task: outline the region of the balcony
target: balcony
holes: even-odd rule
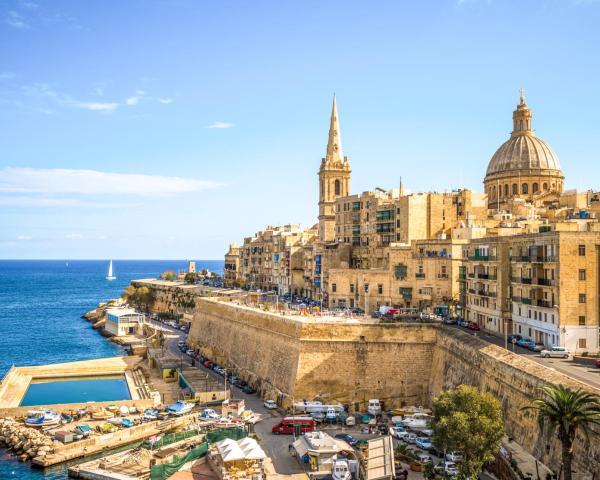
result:
[[[468,291],[471,294],[476,294],[476,290],[471,288],[469,288]]]
[[[448,279],[449,277],[449,275],[447,274],[438,274],[437,277],[439,279]]]
[[[540,300],[537,300],[536,305],[540,307],[549,308],[553,308],[553,305],[551,301],[545,300]]]
[[[478,274],[477,277],[478,279],[485,280],[497,280],[497,276],[496,275],[486,274]]]
[[[473,273],[468,273],[468,278],[475,278],[475,274]]]
[[[548,263],[557,261],[555,256],[538,256],[536,257],[532,257],[531,262],[536,263]]]
[[[496,298],[497,294],[496,292],[483,290],[478,290],[477,293],[477,295],[493,298]]]
[[[521,299],[521,303],[529,305],[533,304],[531,298],[523,297]]]
[[[553,280],[545,278],[538,278],[536,283],[539,285],[544,286],[555,286],[555,280]]]
[[[425,279],[425,273],[416,273],[415,276],[416,279]]]
[[[463,281],[467,279],[465,278],[467,278],[465,274],[461,273],[459,273],[459,280],[463,280]]]
[[[525,255],[518,255],[516,256],[511,256],[510,259],[511,261],[520,262],[530,262],[531,260],[531,256]]]
[[[528,285],[532,284],[532,278],[528,277],[511,277],[511,281],[515,283],[528,284]]]
[[[473,261],[493,261],[497,260],[497,256],[488,255],[486,256],[476,255],[474,256],[470,256],[469,259]]]

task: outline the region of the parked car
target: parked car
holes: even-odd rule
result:
[[[457,323],[457,319],[453,317],[448,317],[443,320],[444,325],[445,324],[449,324],[447,325],[455,324]]]
[[[478,331],[480,330],[480,326],[475,322],[469,322],[467,326],[467,328],[474,331]]]
[[[265,400],[264,405],[265,408],[270,409],[276,409],[277,407],[277,405],[275,401],[273,400]]]
[[[412,434],[411,433],[407,431],[400,431],[396,430],[395,438],[399,439],[397,440],[407,441],[407,437]]]
[[[408,434],[405,430],[403,426],[393,426],[395,427],[391,427],[389,431],[393,438],[401,439],[401,435]]]
[[[569,356],[569,350],[564,347],[553,346],[549,349],[545,349],[540,351],[540,356],[547,358],[553,357],[554,358],[563,358],[567,359]]]
[[[433,459],[429,454],[423,453],[419,453],[417,456],[417,460],[422,463],[425,464],[431,464],[433,463]]]
[[[345,434],[341,433],[334,436],[336,437],[334,438],[343,440],[347,443],[352,446],[354,446],[358,444],[358,440],[352,436],[348,434]]]
[[[599,358],[598,359],[597,358],[595,362],[596,366],[596,367],[600,368],[600,358]]]
[[[524,338],[520,335],[514,334],[508,336],[508,342],[512,343],[514,341],[512,340],[518,341]]]
[[[256,392],[256,391],[251,385],[247,385],[243,388],[243,392],[247,394],[255,394]]]
[[[462,460],[462,455],[460,452],[452,451],[447,453],[446,454],[446,459],[447,461],[455,463],[461,460]]]
[[[545,349],[545,345],[543,343],[539,342],[531,342],[528,346],[527,348],[532,351],[539,352],[540,352]]]
[[[417,435],[413,433],[409,433],[403,440],[408,443],[410,444],[414,444],[416,442],[417,436]]]
[[[185,351],[186,355],[191,356],[194,354],[194,351],[190,349],[189,349]]]
[[[462,319],[457,321],[457,325],[461,327],[466,327],[471,323],[465,320]]]
[[[432,444],[431,440],[427,437],[417,437],[416,441],[415,442],[416,446],[420,448],[426,450],[430,450],[428,449],[432,448]]]
[[[526,348],[528,343],[528,342],[532,341],[529,339],[522,338],[517,340],[516,344],[519,346]]]

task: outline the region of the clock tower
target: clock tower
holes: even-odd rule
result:
[[[321,163],[319,173],[319,237],[321,241],[329,242],[335,240],[335,202],[338,197],[349,195],[350,187],[350,176],[351,172],[348,157],[343,156],[339,127],[336,99],[334,94],[326,154]]]

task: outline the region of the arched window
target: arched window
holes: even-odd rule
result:
[[[493,199],[497,198],[496,197],[496,187],[494,186],[492,186],[491,197]]]
[[[336,179],[334,185],[334,191],[336,196],[339,196],[340,194],[341,187],[340,186],[340,181]]]
[[[523,130],[523,120],[520,120],[519,123],[519,130]]]
[[[518,186],[515,182],[512,186],[512,193],[513,195],[517,195],[518,193]]]
[[[325,189],[324,182],[325,181],[321,180],[321,196],[325,197]]]
[[[543,190],[546,191],[548,190],[548,184],[549,183],[545,182],[543,184]]]
[[[535,181],[532,185],[532,193],[536,193],[538,190],[538,183],[535,183]]]
[[[527,183],[523,183],[522,186],[522,194],[528,194],[528,185]]]
[[[504,186],[504,196],[507,197],[508,197],[509,193],[509,186],[510,185],[506,184]]]

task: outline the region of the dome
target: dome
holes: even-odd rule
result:
[[[529,173],[533,171],[548,170],[560,171],[561,169],[558,157],[548,144],[531,133],[527,135],[515,135],[502,145],[495,153],[490,161],[487,169],[486,176],[515,172],[520,171]]]
[[[529,176],[555,176],[562,177],[559,159],[553,150],[541,139],[536,136],[532,127],[532,112],[525,101],[523,89],[521,92],[521,97],[516,109],[513,113],[513,129],[510,139],[500,146],[491,159],[486,172],[486,180],[494,180],[507,177],[514,177],[522,175]]]

